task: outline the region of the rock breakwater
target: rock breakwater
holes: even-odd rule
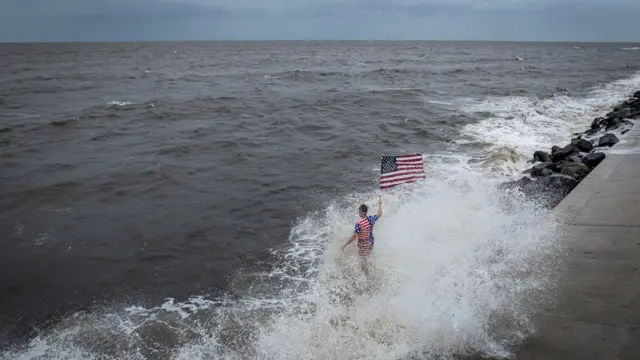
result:
[[[542,150],[535,151],[530,162],[534,166],[524,171],[525,176],[517,180],[505,182],[499,186],[503,189],[516,189],[520,191],[529,199],[541,203],[544,207],[553,208],[579,184],[596,166],[606,158],[606,153],[602,151],[619,143],[619,136],[629,131],[635,125],[632,120],[640,118],[640,91],[637,91],[629,98],[603,117],[595,118],[592,122],[590,128],[581,133],[576,133],[570,143],[563,147],[553,146],[549,152]]]

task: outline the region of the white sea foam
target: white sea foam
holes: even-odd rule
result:
[[[39,118],[43,116],[39,114],[38,114],[18,113],[0,113],[0,117],[6,117],[29,118]]]
[[[121,106],[133,105],[134,103],[135,102],[119,101],[112,101],[108,102],[108,105]]]
[[[304,215],[292,228],[287,247],[273,253],[279,261],[269,273],[238,273],[231,283],[238,298],[217,298],[195,297],[182,303],[170,299],[154,309],[137,306],[74,315],[32,340],[30,345],[4,353],[2,359],[31,359],[39,357],[58,359],[126,358],[131,359],[404,359],[411,357],[449,359],[456,355],[480,353],[495,356],[508,355],[511,347],[533,330],[532,313],[553,285],[552,274],[561,271],[557,256],[564,248],[553,214],[522,201],[516,193],[505,197],[495,189],[496,179],[487,175],[491,170],[474,165],[473,156],[457,151],[465,145],[463,141],[452,144],[451,152],[427,155],[429,181],[384,192],[384,217],[378,222],[371,280],[365,281],[356,261],[353,246],[344,253],[339,249],[351,232],[356,218],[353,207],[364,200],[375,208],[376,191],[356,193],[337,198],[320,213]],[[491,117],[462,129],[469,142],[477,142],[506,157],[528,157],[532,151],[566,141],[574,129],[582,129],[600,110],[619,101],[640,85],[640,75],[605,86],[582,99],[561,96],[540,100],[519,97],[499,98],[467,104],[462,111],[492,113]]]
[[[627,96],[640,87],[640,73],[631,77],[612,82],[594,90],[586,97],[579,98],[563,95],[542,99],[534,99],[526,97],[497,97],[478,102],[470,102],[462,109],[469,114],[488,112],[492,115],[479,122],[465,126],[461,132],[468,137],[456,142],[467,143],[471,141],[478,141],[490,144],[491,149],[509,148],[515,150],[519,158],[512,166],[512,175],[522,170],[532,153],[537,150],[550,150],[551,146],[566,144],[574,132],[580,132],[589,127],[593,118],[607,112]]]
[[[428,103],[436,105],[444,105],[449,106],[453,105],[453,103],[445,101],[435,100],[426,100],[425,98],[425,102]]]
[[[471,352],[485,352],[496,355],[505,354],[509,343],[529,330],[527,315],[521,308],[526,295],[537,288],[546,286],[541,259],[557,245],[553,236],[554,223],[548,214],[525,206],[520,202],[500,205],[492,183],[479,178],[477,174],[461,171],[455,180],[433,179],[422,185],[399,191],[387,197],[386,216],[378,225],[376,251],[373,261],[376,267],[371,293],[359,289],[364,283],[351,254],[343,255],[338,248],[350,232],[349,214],[354,210],[346,208],[332,213],[333,230],[326,251],[322,255],[318,272],[303,299],[312,304],[315,311],[302,316],[296,306],[286,306],[287,311],[273,316],[258,339],[256,350],[260,358],[277,359],[400,359],[414,354],[449,356]],[[501,324],[494,329],[490,324],[496,320]],[[500,329],[506,332],[498,336],[493,334]]]
[[[564,144],[571,138],[571,134],[579,129],[584,130],[584,120],[589,118],[589,113],[593,108],[579,100],[564,95],[545,99],[534,99],[523,97],[496,98],[477,103],[473,103],[462,110],[470,113],[485,112],[491,113],[490,117],[477,123],[468,125],[463,128],[462,133],[475,141],[481,141],[488,144],[494,149],[506,147],[515,150],[518,155],[518,160],[514,167],[515,172],[521,169],[534,151],[541,149],[548,150],[553,144]]]

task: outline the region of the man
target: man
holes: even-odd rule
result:
[[[367,273],[366,265],[369,255],[374,245],[373,227],[375,223],[382,215],[381,197],[380,195],[378,202],[378,210],[377,215],[367,216],[368,209],[367,205],[363,204],[359,207],[359,213],[361,220],[356,223],[354,232],[348,240],[347,243],[342,246],[342,251],[352,242],[357,238],[358,240],[358,254],[362,262],[363,270]]]

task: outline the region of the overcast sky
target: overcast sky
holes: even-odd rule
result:
[[[575,41],[640,41],[640,0],[101,0],[0,0],[0,41],[116,41],[161,40],[320,39],[494,40]]]

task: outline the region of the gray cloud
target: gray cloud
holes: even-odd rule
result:
[[[223,16],[229,14],[229,8],[213,6],[205,2],[201,3],[188,1],[144,0],[107,0],[103,1],[81,0],[62,0],[58,1],[46,0],[1,0],[4,6],[0,8],[4,14],[16,14],[44,18],[68,18],[80,16],[127,16],[131,15],[142,16],[154,16],[160,14],[170,14],[178,17],[198,15],[207,16]]]
[[[190,0],[0,0],[0,41],[114,40],[213,39],[268,39],[272,38],[293,39],[301,38],[346,39],[372,38],[401,39],[566,40],[637,40],[640,35],[640,23],[631,14],[640,14],[640,3],[636,0],[499,0],[481,2],[474,0]]]
[[[396,12],[401,12],[419,9],[430,9],[425,13],[431,13],[436,9],[445,11],[452,10],[538,10],[555,7],[614,7],[627,6],[640,8],[637,0],[491,0],[487,1],[469,0],[264,0],[260,1],[246,0],[164,0],[179,3],[188,3],[201,6],[215,6],[227,9],[243,10],[250,9],[256,9],[266,11],[278,11],[286,13],[290,9],[297,12],[323,7],[327,7],[347,11],[358,11],[367,12],[381,10]]]
[[[0,0],[0,8],[5,14],[19,11],[23,13],[35,15],[64,16],[91,14],[135,13],[144,14],[175,12],[179,14],[214,13],[262,15],[311,14],[317,11],[323,13],[359,14],[368,13],[401,13],[406,12],[416,15],[428,15],[439,12],[487,11],[496,10],[536,10],[560,7],[615,7],[626,6],[640,8],[637,0],[497,0],[480,2],[476,0],[259,0],[124,0]]]

